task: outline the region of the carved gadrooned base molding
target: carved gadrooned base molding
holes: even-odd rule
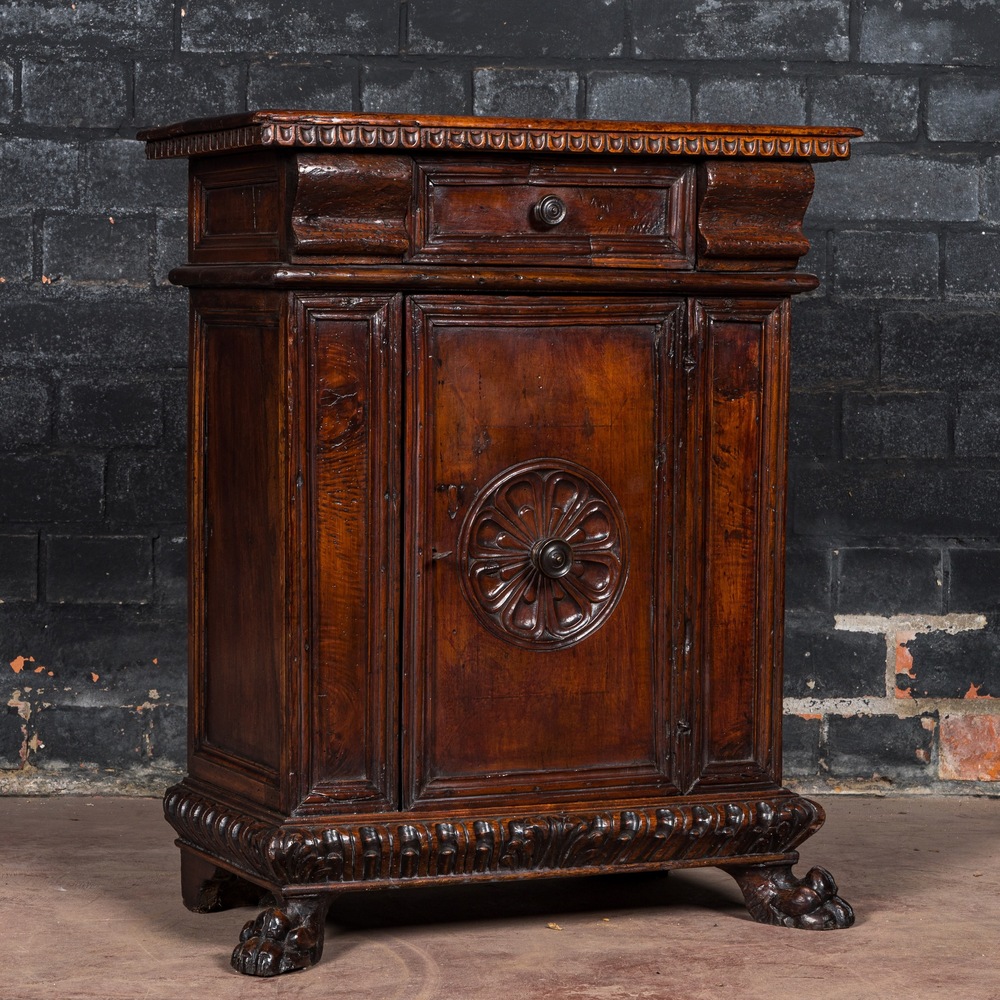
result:
[[[274,888],[308,886],[348,887],[355,883],[464,879],[478,875],[497,878],[524,872],[610,870],[733,861],[786,856],[823,823],[822,808],[807,799],[785,793],[768,798],[721,802],[653,806],[586,814],[569,812],[515,817],[484,816],[449,819],[419,819],[403,816],[396,822],[274,826],[229,809],[180,784],[166,793],[165,814],[183,842],[253,879]]]

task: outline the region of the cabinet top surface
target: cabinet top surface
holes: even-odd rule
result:
[[[152,158],[183,157],[271,147],[508,153],[623,154],[694,157],[809,160],[846,159],[850,154],[850,140],[864,134],[857,128],[719,124],[558,120],[455,116],[337,113],[316,111],[260,110],[241,114],[193,120],[140,131],[137,138],[147,143],[147,155]]]

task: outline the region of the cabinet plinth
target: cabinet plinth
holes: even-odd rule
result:
[[[718,865],[736,877],[755,920],[814,929],[849,926],[854,916],[823,869],[795,877],[796,847],[823,824],[822,810],[780,783],[781,653],[790,297],[817,284],[794,267],[808,248],[800,226],[813,188],[811,161],[845,158],[857,130],[347,115],[276,111],[191,122],[142,133],[150,156],[190,156],[189,259],[171,278],[191,289],[190,522],[191,582],[189,777],[166,794],[165,813],[180,837],[185,903],[194,910],[221,909],[268,891],[276,901],[245,928],[232,958],[239,972],[268,977],[318,962],[327,910],[343,890]]]

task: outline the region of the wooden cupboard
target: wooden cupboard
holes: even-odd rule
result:
[[[790,297],[817,284],[794,268],[808,247],[800,225],[813,187],[812,161],[847,158],[854,129],[414,117],[263,111],[145,131],[150,157],[190,157],[189,261],[171,276],[191,289],[191,509],[190,775],[164,799],[182,851],[184,900],[194,910],[218,909],[270,892],[276,899],[244,929],[232,961],[245,974],[272,975],[318,961],[328,906],[345,890],[718,864],[736,877],[756,920],[809,928],[848,927],[854,916],[822,868],[794,877],[795,847],[823,823],[820,807],[782,787],[780,766],[782,593]]]

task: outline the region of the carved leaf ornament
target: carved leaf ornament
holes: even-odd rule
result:
[[[627,580],[628,535],[621,508],[607,486],[592,472],[572,462],[556,459],[539,459],[509,467],[485,485],[463,522],[460,545],[463,590],[472,608],[484,626],[495,635],[518,646],[557,649],[572,645],[599,628],[617,604]]]

